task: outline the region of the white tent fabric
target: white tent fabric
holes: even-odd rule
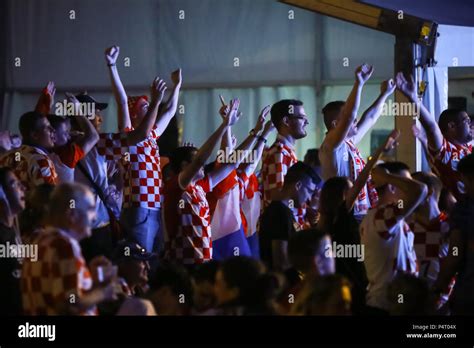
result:
[[[298,154],[301,158],[306,149],[319,145],[325,132],[320,110],[326,101],[346,98],[352,81],[354,68],[365,60],[376,67],[373,79],[384,79],[393,75],[393,52],[394,38],[390,35],[322,16],[272,0],[139,0],[48,0],[44,1],[24,0],[5,0],[5,54],[3,103],[0,128],[16,131],[19,116],[33,107],[40,89],[50,80],[56,81],[59,99],[64,91],[78,92],[85,89],[99,100],[112,103],[105,114],[104,131],[116,131],[115,110],[103,55],[104,48],[115,43],[122,48],[118,66],[128,94],[146,93],[148,85],[156,74],[168,78],[170,72],[179,66],[183,68],[184,82],[180,103],[185,106],[186,113],[182,118],[183,138],[200,143],[211,133],[219,119],[217,113],[220,91],[227,97],[240,97],[246,118],[236,127],[235,132],[239,139],[243,138],[261,108],[281,98],[301,98],[310,117],[309,136],[298,145]],[[375,86],[373,94],[368,87],[366,95],[369,105],[379,92]],[[365,144],[361,151],[368,155],[370,151]],[[349,66],[343,65],[343,58],[349,58]],[[19,57],[21,66],[15,66]]]

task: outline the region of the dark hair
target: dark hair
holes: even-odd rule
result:
[[[319,230],[315,229],[309,229],[300,231],[292,235],[289,240],[287,250],[290,262],[294,268],[300,271],[305,271],[309,269],[311,261],[318,252],[322,241],[326,234]]]
[[[457,171],[463,175],[468,176],[473,176],[474,174],[474,154],[469,154],[461,159],[457,167]]]
[[[244,306],[250,312],[263,314],[269,312],[269,301],[275,297],[276,291],[279,285],[279,281],[275,275],[267,273],[263,264],[257,260],[249,257],[242,256],[238,256],[227,259],[223,262],[220,268],[225,282],[229,288],[237,288],[239,291],[239,297],[232,302],[235,304]]]
[[[429,289],[429,286],[425,279],[417,277],[413,275],[404,273],[399,273],[389,285],[387,293],[387,298],[390,304],[390,314],[395,315],[433,315],[435,311],[435,300]],[[399,301],[399,296],[403,295],[403,301]]]
[[[217,161],[213,161],[209,163],[204,166],[204,171],[205,175],[209,174],[211,172],[215,169]]]
[[[60,127],[60,125],[64,123],[69,122],[69,118],[63,117],[64,116],[51,115],[47,115],[47,118],[53,128],[56,130]]]
[[[396,161],[387,161],[389,162],[384,162],[377,165],[377,166],[385,169],[391,174],[400,174],[402,171],[407,170],[405,171],[410,171],[410,169],[408,165],[402,162]]]
[[[177,296],[184,295],[186,306],[192,306],[193,290],[191,279],[187,271],[183,266],[167,262],[161,262],[157,267],[150,278],[149,284],[150,286],[150,292],[158,290],[166,286]]]
[[[440,116],[438,122],[438,124],[440,128],[443,133],[447,131],[448,129],[448,124],[451,122],[457,122],[460,113],[464,112],[466,111],[461,109],[455,108],[450,108],[445,110],[440,114]]]
[[[211,260],[211,261],[201,264],[197,265],[193,272],[192,276],[196,282],[202,282],[206,281],[213,284],[215,283],[215,280],[216,274],[220,266],[220,265],[219,261],[215,260]]]
[[[391,174],[399,175],[402,171],[407,170],[405,171],[410,171],[410,169],[408,165],[402,162],[396,161],[392,161],[388,162],[384,162],[376,166],[380,167],[385,169]],[[376,187],[377,192],[378,194],[382,194],[384,192],[388,185],[386,184],[381,186]]]
[[[290,116],[291,114],[290,110],[290,106],[302,106],[303,102],[299,100],[293,99],[285,99],[279,101],[274,104],[273,105],[271,109],[271,120],[277,130],[280,128],[282,119],[287,116]]]
[[[320,164],[319,154],[319,150],[318,148],[314,148],[312,149],[308,149],[304,157],[304,163],[310,165],[314,162],[314,166],[318,167],[322,164]]]
[[[162,169],[162,174],[163,178],[165,181],[172,177],[173,173],[174,173],[170,163],[165,164]]]
[[[37,126],[37,121],[44,117],[41,113],[34,111],[29,112],[25,113],[20,117],[19,122],[19,128],[21,135],[24,139],[28,141],[30,138],[30,134],[36,130]]]
[[[178,147],[175,149],[171,151],[170,156],[170,162],[169,162],[173,171],[177,174],[181,171],[181,166],[182,162],[186,161],[187,162],[192,162],[193,152],[199,150],[195,147],[181,146],[183,147]]]
[[[321,190],[319,200],[319,213],[327,217],[326,221],[329,223],[332,223],[344,198],[344,191],[349,188],[349,179],[346,177],[332,177],[325,182]]]
[[[0,186],[5,187],[7,184],[7,174],[10,173],[14,173],[12,169],[8,167],[0,167]]]
[[[40,226],[40,222],[48,217],[49,211],[49,205],[51,194],[55,187],[54,185],[48,184],[40,184],[33,189],[27,197],[25,209],[20,214],[19,220],[20,228],[23,237],[31,238],[33,236],[33,232]]]
[[[416,180],[417,180],[427,185],[428,189],[433,191],[435,195],[437,201],[439,200],[443,186],[441,181],[437,176],[432,173],[422,172],[418,172],[412,173],[412,177]]]
[[[285,176],[285,183],[295,183],[301,180],[305,177],[311,179],[314,184],[317,185],[321,182],[321,178],[317,174],[310,166],[300,161],[298,161],[289,168],[287,173]]]
[[[343,101],[332,101],[334,102],[330,102],[324,106],[322,110],[324,122],[325,125],[328,130],[331,128],[331,123],[338,118],[341,111],[345,104],[345,102]]]

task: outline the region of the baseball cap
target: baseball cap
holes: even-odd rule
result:
[[[114,262],[130,259],[142,261],[147,261],[153,259],[157,254],[147,252],[145,248],[141,247],[138,243],[131,241],[126,240],[119,243],[114,252],[112,258]]]
[[[82,93],[78,95],[76,95],[77,100],[81,103],[93,103],[95,104],[95,108],[99,110],[103,110],[107,108],[108,104],[109,103],[100,103],[98,102],[92,97],[86,93]]]

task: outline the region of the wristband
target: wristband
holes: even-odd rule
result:
[[[265,137],[261,136],[257,136],[258,141],[264,141],[262,142],[267,143],[267,139]]]
[[[254,136],[252,137],[257,137],[257,135],[254,129],[253,129],[249,131],[249,135]]]

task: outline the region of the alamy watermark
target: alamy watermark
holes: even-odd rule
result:
[[[255,163],[258,158],[258,152],[254,150],[230,150],[228,147],[224,150],[219,150],[217,154],[217,163]]]
[[[95,103],[90,103],[86,102],[82,103],[76,103],[65,101],[55,103],[55,115],[60,116],[74,116],[83,115],[87,117],[88,119],[93,120],[95,117]]]
[[[0,244],[0,258],[27,258],[34,262],[38,260],[38,244],[21,244],[11,243],[7,241],[5,244]]]
[[[363,244],[339,244],[333,241],[332,245],[330,244],[325,247],[325,257],[342,258],[353,258],[360,262],[363,262],[365,258],[365,249]]]
[[[382,107],[382,111],[381,116],[407,116],[415,118],[419,118],[420,112],[420,106],[418,103],[406,102],[395,102],[390,99],[385,103],[384,103]]]

